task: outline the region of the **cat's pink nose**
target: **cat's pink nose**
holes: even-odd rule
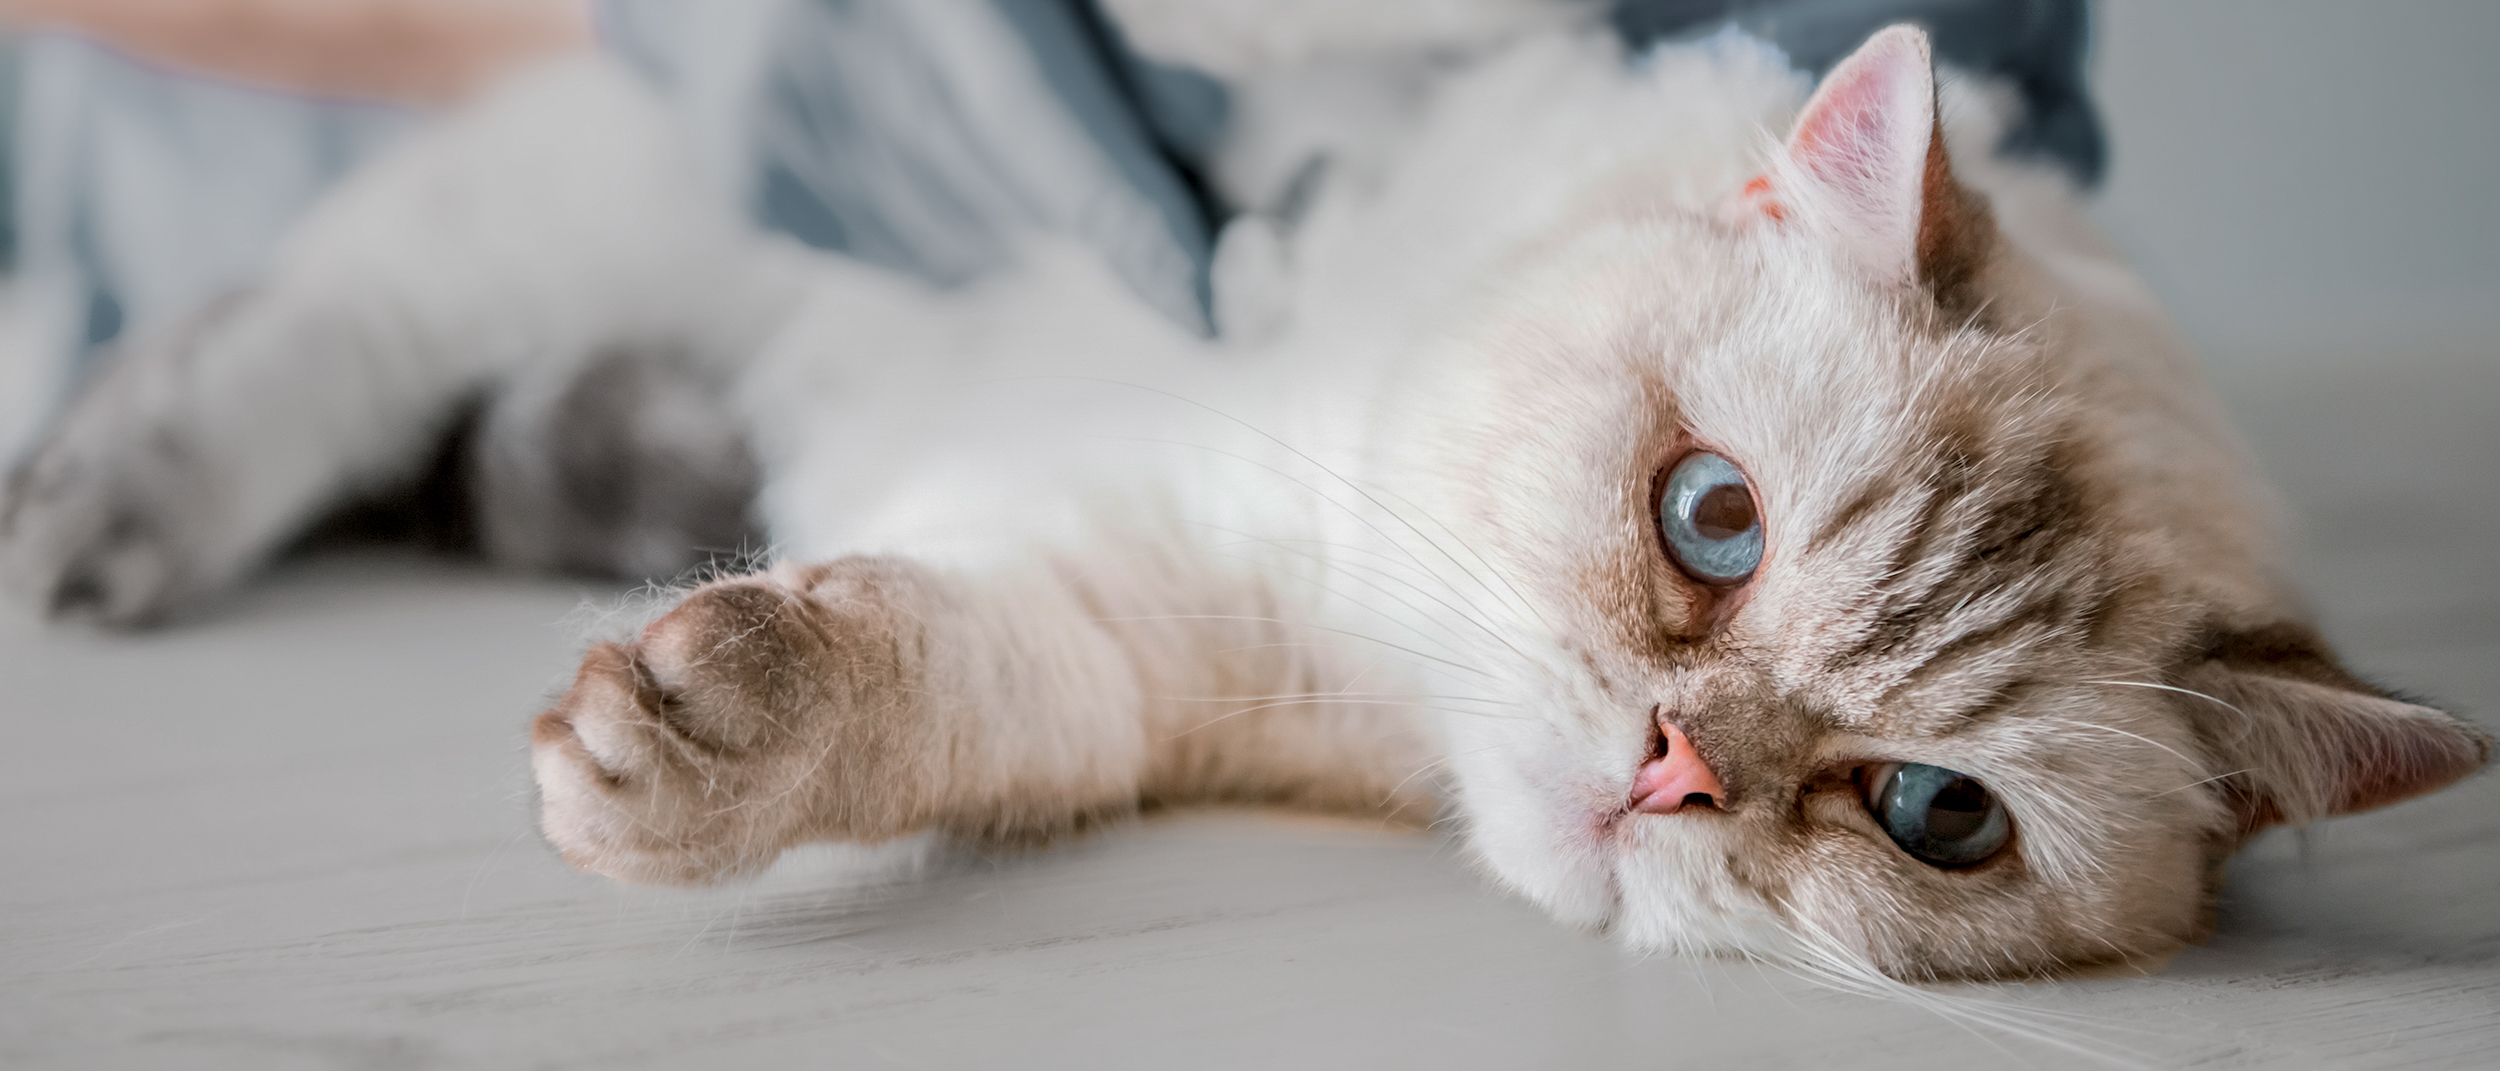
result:
[[[1687,737],[1674,724],[1661,721],[1664,746],[1638,768],[1631,789],[1632,809],[1641,813],[1672,814],[1688,806],[1719,807],[1727,797],[1726,790]]]

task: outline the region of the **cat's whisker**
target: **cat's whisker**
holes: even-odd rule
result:
[[[1102,435],[1094,437],[1106,440],[1145,443],[1199,450],[1236,460],[1274,475],[1309,493],[1312,497],[1335,507],[1370,530],[1387,544],[1406,554],[1429,573],[1431,565],[1387,532],[1382,530],[1363,512],[1298,478],[1275,467],[1232,451],[1201,443],[1151,437]],[[1332,471],[1329,476],[1336,477]],[[1326,472],[1325,466],[1319,466]]]
[[[1418,571],[1410,562],[1376,549],[1320,540],[1284,540],[1249,537],[1237,543],[1224,545],[1223,550],[1263,544],[1294,553],[1294,544],[1305,544],[1330,551],[1335,555],[1360,556],[1368,560],[1361,562],[1376,575],[1405,585],[1419,592],[1429,592],[1435,587],[1464,602],[1465,596],[1441,584],[1441,578],[1425,572],[1420,580],[1413,574]],[[1306,552],[1311,560],[1335,567],[1357,564],[1342,557]]]
[[[1261,702],[1277,700],[1297,700],[1347,698],[1363,698],[1389,700],[1402,699],[1421,699],[1441,701],[1462,701],[1492,703],[1510,706],[1524,705],[1514,701],[1462,695],[1418,694],[1399,692],[1322,691],[1318,692],[1252,695],[1187,697],[1156,695],[1147,698],[1178,702]]]
[[[1346,604],[1367,610],[1396,624],[1410,632],[1416,633],[1419,638],[1435,638],[1426,635],[1410,620],[1398,615],[1385,613],[1375,608],[1367,606],[1342,592],[1328,586],[1313,578],[1293,576]],[[1447,628],[1440,618],[1427,612],[1400,596],[1360,576],[1352,577],[1385,596],[1414,611],[1417,617]],[[1510,646],[1497,632],[1452,607],[1442,603],[1462,620],[1479,628],[1498,642]],[[1458,634],[1447,638],[1449,642],[1463,646]],[[1524,652],[1518,652],[1514,646],[1513,651],[1525,658]],[[1426,598],[1432,598],[1429,592],[1422,592]],[[1330,564],[1321,560],[1322,565]]]
[[[2080,1025],[2111,1026],[2100,1019],[1938,991],[1890,977],[1836,936],[1793,908],[1782,904],[1782,913],[1800,956],[1796,960],[1776,959],[1769,964],[1815,983],[1877,999],[1893,1000],[1921,1008],[1963,1029],[2012,1058],[2019,1059],[1988,1033],[1993,1030],[2120,1067],[2149,1066],[2138,1056],[2111,1053],[2103,1033],[2084,1034],[2038,1021],[2062,1017]]]
[[[1524,659],[1530,657],[1514,645],[1500,632],[1467,610],[1453,605],[1410,580],[1386,572],[1375,566],[1357,562],[1336,562],[1339,568],[1358,569],[1380,576],[1385,580],[1402,584],[1449,610],[1460,620],[1474,627]],[[1463,595],[1452,590],[1451,596],[1464,599]]]
[[[1067,376],[1062,378],[1093,381],[1128,387],[1160,395],[1218,416],[1284,449],[1356,493],[1398,522],[1453,564],[1464,574],[1492,595],[1493,589],[1429,536],[1361,485],[1345,477],[1290,442],[1232,414],[1180,394],[1136,383],[1097,377]],[[1348,512],[1353,513],[1369,527],[1369,521],[1349,508]],[[1322,499],[1335,503],[1333,498],[1321,494]]]
[[[1528,658],[1497,631],[1472,614],[1450,603],[1406,578],[1394,575],[1376,567],[1348,561],[1333,561],[1322,556],[1287,546],[1281,542],[1211,525],[1205,526],[1303,557],[1322,565],[1345,569],[1361,568],[1386,580],[1402,584],[1454,614],[1460,620],[1474,626],[1522,657]],[[1401,599],[1401,604],[1422,611]],[[1465,598],[1458,593],[1451,591],[1454,597]]]
[[[2241,768],[2207,777],[2150,795],[2145,798],[2160,798],[2230,778],[2254,772],[2251,768]]]
[[[1509,590],[1520,606],[1525,609],[1550,631],[1557,631],[1551,622],[1545,619],[1533,600],[1529,599],[1503,570],[1460,536],[1445,522],[1393,490],[1379,487],[1381,494],[1394,498],[1431,522],[1453,541],[1464,549]]]
[[[1335,568],[1414,613],[1414,617],[1431,622],[1442,629],[1445,635],[1430,638],[1450,644],[1454,648],[1466,648],[1477,639],[1471,634],[1450,629],[1448,623],[1452,618],[1467,625],[1525,660],[1529,657],[1490,625],[1461,607],[1452,605],[1416,582],[1380,568],[1359,563],[1312,558],[1318,564]],[[1420,637],[1424,635],[1414,624],[1414,619],[1386,612],[1308,577],[1297,577],[1346,605],[1389,620]],[[1433,614],[1393,591],[1381,586],[1381,582],[1397,584],[1449,610],[1448,616]]]
[[[2205,700],[2235,715],[2240,721],[2240,735],[2234,738],[2234,742],[2244,737],[2253,730],[2253,718],[2246,710],[2207,693],[2178,686],[2151,682],[2112,680],[2086,680],[2078,683],[2143,688],[2173,692]]]
[[[1333,645],[1311,642],[1273,642],[1214,649],[1211,653],[1222,654],[1233,654],[1261,650],[1286,649],[1335,650]]]
[[[1414,583],[1413,578],[1405,578],[1405,576],[1398,576],[1398,573],[1392,573],[1384,566],[1365,566],[1365,563],[1355,563],[1355,561],[1330,561],[1330,558],[1323,558],[1323,556],[1315,556],[1307,551],[1297,551],[1289,546],[1285,546],[1285,541],[1273,541],[1273,538],[1263,538],[1263,535],[1250,535],[1250,533],[1240,533],[1240,530],[1230,530],[1230,528],[1220,528],[1220,525],[1205,525],[1205,528],[1215,528],[1215,530],[1221,530],[1229,535],[1239,535],[1247,541],[1255,541],[1255,543],[1263,543],[1263,546],[1270,546],[1286,553],[1298,553],[1316,563],[1320,563],[1320,566],[1335,566],[1335,568],[1343,568],[1343,571],[1353,571],[1353,568],[1358,568],[1371,576],[1375,576],[1391,583],[1397,583],[1408,588],[1424,598],[1429,598],[1435,605],[1448,611],[1460,621],[1465,621],[1476,628],[1497,643],[1508,648],[1522,658],[1528,658],[1528,653],[1510,643],[1510,638],[1505,638],[1505,636],[1487,623],[1466,608],[1460,608],[1460,606],[1456,606],[1438,593],[1434,593],[1418,583]],[[1468,596],[1454,588],[1434,568],[1430,568],[1430,563],[1426,563],[1420,556],[1415,556],[1415,551],[1410,551],[1410,548],[1406,548],[1393,538],[1375,525],[1367,518],[1343,503],[1339,503],[1332,495],[1326,495],[1316,488],[1312,488],[1306,483],[1300,483],[1300,480],[1295,480],[1296,483],[1320,498],[1327,500],[1330,505],[1338,505],[1338,508],[1344,508],[1352,515],[1359,520],[1363,520],[1363,525],[1371,530],[1391,546],[1395,546],[1415,567],[1420,569],[1429,578],[1433,578],[1433,583],[1451,598],[1460,598],[1460,601],[1468,601]],[[1495,591],[1477,578],[1465,567],[1465,563],[1462,563],[1456,558],[1439,546],[1433,546],[1433,548],[1443,554],[1443,558],[1450,558],[1450,563],[1460,568],[1460,573],[1474,581],[1477,588],[1485,588],[1485,592],[1490,596],[1500,596],[1500,593],[1495,593]],[[1343,546],[1343,543],[1325,543],[1325,541],[1308,541],[1308,543],[1320,543],[1320,546],[1328,546],[1328,548],[1338,548],[1338,551],[1355,551],[1355,553],[1370,553],[1370,556],[1380,556],[1380,558],[1388,558],[1388,556],[1382,556],[1376,551],[1368,551],[1368,548],[1353,548],[1353,546]],[[1383,513],[1390,513],[1398,522],[1408,526],[1411,530],[1415,530],[1415,525],[1404,518],[1400,518],[1400,516],[1379,500],[1373,500],[1373,505],[1379,505],[1383,509]],[[1398,598],[1398,603],[1402,606],[1407,606],[1426,618],[1434,618],[1428,613],[1423,613],[1423,608],[1419,608],[1410,603],[1403,598],[1399,598],[1388,591],[1382,591],[1391,598]],[[1352,480],[1347,480],[1334,473],[1329,473],[1335,478],[1355,489],[1355,493],[1363,493],[1363,488],[1359,488]],[[1365,583],[1365,586],[1369,586],[1375,591],[1380,591],[1380,586],[1376,583]],[[1502,579],[1506,586],[1510,586],[1510,582],[1507,577]],[[1530,605],[1530,613],[1535,613],[1535,608]],[[1365,498],[1370,498],[1370,495],[1365,495]],[[1495,573],[1495,576],[1500,576],[1500,573]],[[1248,458],[1243,458],[1243,460],[1248,460]],[[1283,475],[1283,473],[1278,473],[1278,475]],[[1290,474],[1287,479],[1290,480]],[[1420,529],[1417,534],[1420,535]],[[1430,537],[1427,542],[1430,543]],[[1238,458],[1237,454],[1234,458]],[[1437,617],[1434,621],[1438,621]],[[1542,617],[1539,621],[1543,621]]]
[[[1366,635],[1328,626],[1282,618],[1253,615],[1185,614],[1119,617],[1097,617],[1092,620],[1106,623],[1199,620],[1225,620],[1267,623],[1318,630],[1377,644],[1454,669],[1489,678],[1495,676],[1483,670]]]
[[[2170,754],[2192,769],[2202,770],[2205,765],[2203,761],[2142,734],[2100,723],[2076,720],[2066,720],[2060,723],[2067,727],[2099,730],[2134,739]],[[2085,682],[2090,683],[2109,683],[2105,682]]]
[[[1460,752],[1450,752],[1420,765],[1411,773],[1391,787],[1385,795],[1385,799],[1394,799],[1399,791],[1407,784],[1419,777],[1434,770],[1447,767],[1459,758],[1487,753],[1499,749],[1497,745]]]
[[[1355,706],[1386,706],[1412,710],[1434,711],[1457,716],[1484,718],[1499,720],[1533,720],[1525,717],[1482,711],[1471,711],[1391,700],[1332,700],[1338,703]],[[1181,738],[1237,716],[1273,708],[1301,705],[1320,705],[1310,700],[1295,699],[1283,701],[1257,704],[1230,711],[1163,738],[1167,741]]]

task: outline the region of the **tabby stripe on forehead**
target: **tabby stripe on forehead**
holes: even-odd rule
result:
[[[2089,612],[2062,590],[2054,587],[1991,619],[1973,623],[1941,641],[1904,672],[1876,701],[1877,708],[1887,707],[1901,695],[1959,668],[1963,662],[2004,649],[2016,634],[2029,630],[2036,635],[2027,645],[2084,639],[2088,632],[2083,623]],[[2030,682],[2016,668],[2009,679],[1993,683],[1988,694],[1958,710],[1929,712],[1933,716],[1959,721],[1965,727],[1983,722],[2009,705]]]
[[[1952,569],[1913,592],[1901,592],[1886,600],[1881,615],[1865,637],[1841,659],[1852,662],[1904,652],[1916,646],[1922,634],[1945,624],[1953,615],[1928,616],[1931,609],[1943,605],[1962,606],[2019,580],[1998,564],[1976,556],[1961,558]],[[2025,619],[2055,617],[2067,603],[2066,593],[2052,585],[2048,590],[2028,597],[1995,621],[1973,622],[1949,638],[1936,640],[1940,648],[1957,642],[1971,632]]]
[[[1930,608],[1946,601],[1962,606],[1993,591],[2038,575],[2062,550],[2061,522],[2073,509],[2074,490],[2043,461],[2031,469],[2024,492],[1956,525],[1947,520],[1980,491],[1959,478],[1935,490],[1923,505],[1918,527],[1896,550],[1867,603],[1876,615],[1857,642],[1828,661],[1833,670],[1898,653],[1914,645],[1922,632],[1943,623],[1925,619]],[[2109,594],[2096,583],[2090,592],[2071,592],[2054,583],[1993,622],[1974,622],[1941,643],[1949,646],[1976,629],[1987,629],[2026,618],[2061,618],[2060,627],[2086,640],[2091,630],[2078,628],[2103,612]],[[1955,557],[1949,569],[1916,580],[1916,566],[1940,551]]]
[[[1805,553],[1810,556],[1822,552],[1873,513],[1902,492],[1900,488],[1887,484],[1874,484],[1865,488],[1837,511],[1829,522],[1806,544]]]
[[[1839,669],[1906,644],[1912,640],[1917,629],[1916,613],[1925,603],[1927,594],[1952,577],[1942,575],[1910,592],[1899,590],[1912,576],[1915,564],[1927,557],[1927,548],[1946,527],[1944,519],[1960,495],[1941,487],[1925,486],[1913,489],[1925,495],[1917,502],[1918,518],[1891,553],[1879,578],[1874,581],[1860,607],[1873,619],[1862,628],[1858,642],[1829,659],[1828,668]]]

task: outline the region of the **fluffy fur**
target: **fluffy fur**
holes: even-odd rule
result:
[[[2219,868],[2249,832],[2427,792],[2480,766],[2488,742],[2456,721],[2353,682],[2307,628],[2260,486],[2152,302],[2083,222],[2062,179],[1987,159],[1992,105],[1948,83],[1940,120],[1923,37],[1887,30],[1817,92],[1770,50],[1733,37],[1626,61],[1609,35],[1563,27],[1373,79],[1278,70],[1262,45],[1237,58],[1248,121],[1217,172],[1254,213],[1226,233],[1216,278],[1229,344],[1176,328],[1088,256],[1037,239],[1016,270],[949,292],[748,239],[674,174],[634,87],[595,66],[542,72],[418,145],[332,205],[261,297],[174,350],[193,390],[151,387],[148,361],[125,363],[16,478],[0,533],[21,586],[113,620],[141,619],[228,578],[327,496],[402,459],[484,361],[543,368],[613,337],[679,337],[693,354],[744,354],[722,395],[768,474],[758,508],[782,563],[698,587],[627,643],[597,645],[532,736],[547,836],[574,865],[640,882],[694,882],[753,872],[798,842],[945,834],[1024,842],[1154,803],[1253,801],[1423,817],[1445,807],[1493,876],[1571,924],[1607,928],[1638,947],[1758,956],[1907,978],[2021,975],[2161,954],[2205,932]],[[1879,761],[1929,762],[1982,777],[2015,815],[2014,845],[1983,865],[1941,871],[1897,850],[1866,812],[1849,771]],[[1764,566],[1739,588],[1696,585],[1663,554],[1654,520],[1657,474],[1696,446],[1742,465],[1767,518]],[[597,204],[483,188],[461,162],[512,151],[555,121],[600,120],[604,147]],[[1666,722],[1690,739],[1727,789],[1717,807],[1634,813],[1629,782]],[[160,488],[132,429],[182,437],[200,491]],[[651,225],[631,249],[565,226],[616,211]],[[1343,150],[1288,198],[1276,179],[1300,146]],[[480,294],[449,264],[483,270],[520,293]],[[401,276],[355,258],[388,250],[427,270]],[[1334,108],[1308,85],[1346,85],[1363,106]],[[275,410],[289,396],[282,434],[235,415]]]

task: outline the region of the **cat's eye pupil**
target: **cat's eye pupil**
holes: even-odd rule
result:
[[[1751,495],[1742,485],[1724,484],[1711,488],[1701,495],[1695,506],[1692,519],[1697,534],[1708,540],[1726,540],[1740,536],[1755,525],[1755,511]]]
[[[1893,763],[1878,767],[1866,786],[1869,810],[1897,845],[1923,861],[1943,868],[1977,863],[1995,854],[2011,838],[2011,821],[2000,802],[1976,778],[1942,767],[1912,763]]]
[[[1949,840],[1962,840],[1979,831],[1989,813],[1990,800],[1985,790],[1974,780],[1962,778],[1950,783],[1938,792],[1929,804],[1926,826],[1928,836]]]
[[[1658,504],[1658,525],[1670,557],[1689,577],[1714,585],[1734,584],[1749,577],[1760,564],[1764,544],[1760,510],[1751,487],[1735,465],[1720,455],[1696,452],[1685,457],[1669,471]]]

